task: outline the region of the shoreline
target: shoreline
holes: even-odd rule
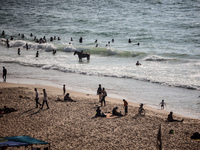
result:
[[[33,89],[32,92],[34,92],[34,88],[38,88],[43,89],[43,88],[48,89],[48,94],[53,95],[58,95],[58,97],[64,97],[64,95],[62,93],[62,88],[60,88],[53,86],[48,85],[34,84],[26,84],[14,83],[4,82],[0,82],[0,88],[4,88],[21,87],[31,88]],[[98,97],[97,95],[89,94],[85,93],[66,89],[66,93],[70,93],[70,96],[77,97],[81,97],[93,99],[96,99],[97,103],[98,101]],[[159,114],[167,116],[169,113],[168,111],[159,109],[156,109],[150,106],[144,105],[144,109],[146,109],[152,111],[153,111],[159,115]],[[106,99],[106,101],[111,102],[111,103],[116,105],[120,104],[122,105],[123,103],[123,99],[115,98],[114,98],[107,96]],[[130,101],[126,99],[128,101],[129,105],[133,106],[137,108],[139,108],[139,103],[137,103]],[[196,118],[188,117],[180,114],[174,113],[173,114],[179,117],[186,118],[195,119],[200,120],[200,119]],[[39,91],[42,92],[42,91],[43,90]]]

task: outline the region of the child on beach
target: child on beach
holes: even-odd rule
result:
[[[65,87],[65,83],[63,86],[63,94],[64,96],[66,91]]]
[[[125,111],[125,116],[128,112],[128,102],[124,99],[123,99]]]
[[[161,109],[164,109],[164,104],[166,107],[166,104],[163,99],[162,102],[159,104],[161,105]]]

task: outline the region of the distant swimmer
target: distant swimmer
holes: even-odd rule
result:
[[[97,43],[97,39],[96,38],[95,43]]]
[[[56,54],[56,50],[53,49],[53,50],[52,54],[55,55]]]
[[[50,37],[50,41],[52,42],[53,41],[53,37]]]
[[[56,40],[56,36],[54,36],[54,40]]]
[[[141,64],[138,60],[136,63],[136,66],[142,65]]]
[[[128,43],[131,43],[132,42],[130,38],[128,41]]]
[[[3,30],[1,35],[4,36],[5,36],[5,31]]]
[[[98,45],[97,43],[95,47],[98,47]]]
[[[7,48],[11,47],[10,46],[8,38],[6,41]]]
[[[37,50],[36,55],[37,58],[39,56],[39,52]]]
[[[46,37],[44,35],[43,40],[46,41]]]
[[[26,42],[26,50],[28,50],[28,44]]]
[[[71,36],[71,41],[73,41],[73,38]]]
[[[112,43],[114,43],[114,39],[112,39]]]
[[[20,48],[18,48],[18,55],[20,55]]]
[[[10,48],[10,44],[8,42],[7,44],[7,48]]]
[[[31,37],[34,35],[31,33],[30,36]]]
[[[138,45],[139,47],[140,43],[138,43],[134,45]]]
[[[13,37],[11,35],[10,40],[13,40]]]
[[[21,38],[24,38],[25,37],[23,33],[21,36]]]
[[[79,43],[82,43],[83,42],[83,38],[81,37],[80,36]]]
[[[59,40],[61,40],[59,36],[58,39]]]

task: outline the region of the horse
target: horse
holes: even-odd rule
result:
[[[88,61],[90,58],[90,54],[88,53],[84,53],[81,51],[82,52],[76,51],[74,53],[75,56],[77,54],[79,58],[79,61],[82,61],[82,58],[88,57],[87,58]]]

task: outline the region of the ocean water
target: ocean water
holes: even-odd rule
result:
[[[99,83],[106,89],[110,96],[120,98],[125,98],[129,100],[151,106],[160,110],[159,104],[163,98],[167,104],[166,109],[189,117],[200,118],[200,100],[198,97],[200,93],[200,0],[167,0],[155,0],[151,1],[147,0],[121,0],[117,1],[111,0],[102,1],[92,0],[71,0],[67,1],[59,0],[55,1],[37,0],[32,1],[0,0],[0,33],[5,30],[5,36],[0,35],[0,64],[8,69],[8,82],[42,84],[42,83],[61,87],[65,83],[68,89],[81,91],[86,93],[95,94]],[[76,54],[74,57],[74,50],[90,53],[90,62],[85,59],[80,63]],[[48,42],[40,44],[34,41],[34,36],[38,39],[45,37]],[[10,48],[6,48],[5,39],[9,39]],[[55,55],[51,54],[53,49],[58,50]],[[19,47],[21,50],[21,55],[16,54]],[[134,65],[138,60],[142,65],[138,66]],[[35,57],[36,51],[39,51],[39,58]],[[83,37],[83,42],[79,43],[79,37]],[[50,38],[56,36],[56,40],[51,41]],[[25,45],[27,43],[29,48],[27,51]],[[10,40],[11,35],[15,40]],[[127,43],[130,38],[132,43]],[[24,39],[20,36],[24,34]],[[58,36],[62,40],[57,40]],[[33,36],[29,36],[32,32]]]

